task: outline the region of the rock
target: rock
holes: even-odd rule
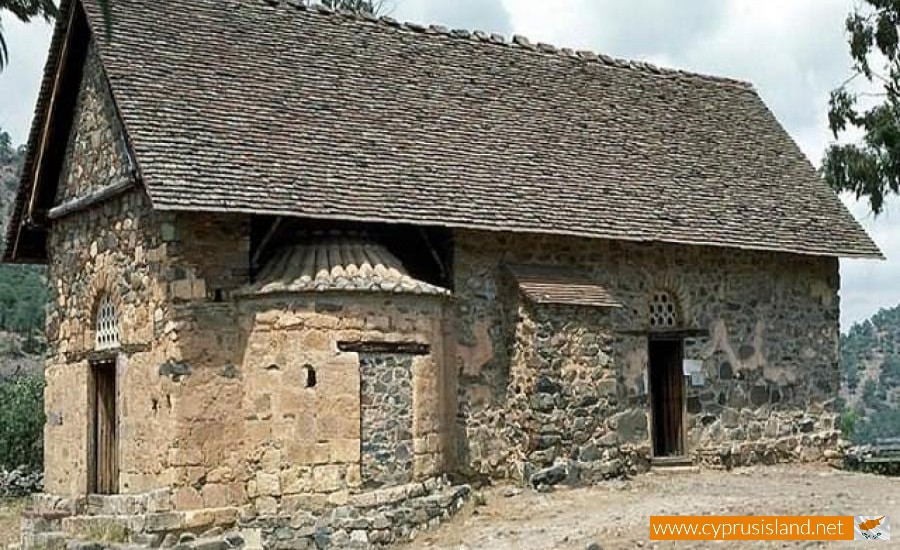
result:
[[[545,376],[541,376],[538,380],[535,386],[535,390],[539,393],[554,394],[558,394],[562,390],[562,386],[558,383]]]
[[[590,462],[598,460],[602,457],[602,453],[596,445],[591,444],[584,447],[580,450],[579,456],[579,460],[583,462]],[[612,432],[612,435],[615,435],[615,432]]]
[[[602,550],[602,548],[600,544],[595,542],[588,544],[585,549],[586,550]]]
[[[237,548],[243,546],[245,542],[243,537],[239,534],[235,533],[231,533],[226,535],[224,539],[228,546],[232,548]]]
[[[549,487],[560,483],[567,478],[567,467],[563,464],[556,464],[556,465],[540,470],[531,476],[530,483],[535,487],[541,486],[541,485]]]
[[[642,441],[648,435],[647,426],[647,417],[645,412],[640,409],[633,409],[630,411],[616,415],[618,434],[621,441]]]
[[[211,538],[220,536],[223,532],[223,529],[220,527],[213,527],[202,534],[199,538]]]
[[[734,428],[740,426],[740,418],[739,414],[735,409],[731,408],[726,408],[722,410],[721,416],[721,420],[722,424],[725,428]]]
[[[814,430],[815,422],[814,418],[805,417],[798,422],[798,428],[801,433],[810,433]]]
[[[624,469],[624,463],[619,459],[612,459],[600,465],[599,472],[605,477],[615,477],[621,475]]]
[[[214,539],[202,539],[197,541],[190,545],[195,550],[228,550],[229,547],[225,540],[219,538]]]
[[[330,546],[332,541],[332,530],[326,527],[318,528],[313,538],[317,548],[322,549],[326,548]]]

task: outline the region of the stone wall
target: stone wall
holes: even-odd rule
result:
[[[73,123],[68,141],[61,179],[57,194],[57,203],[65,202],[73,198],[84,196],[93,190],[132,179],[133,174],[120,121],[93,41],[89,46],[76,104]]]
[[[836,443],[833,406],[838,384],[838,267],[836,259],[714,248],[463,232],[458,234],[455,277],[459,412],[456,435],[461,468],[469,473],[522,479],[535,469],[558,460],[594,463],[583,467],[593,476],[644,468],[650,452],[647,340],[651,295],[662,289],[677,299],[681,326],[707,334],[686,341],[686,359],[701,361],[702,385],[688,387],[688,453],[700,461],[727,465],[779,460],[815,460]],[[503,264],[556,265],[585,271],[611,292],[624,307],[600,311],[528,304]]]
[[[51,260],[48,276],[51,294],[48,306],[47,329],[49,347],[46,369],[45,483],[47,491],[64,494],[83,493],[87,488],[88,407],[91,384],[90,360],[95,348],[95,308],[103,295],[111,296],[118,314],[121,349],[129,351],[116,363],[118,383],[123,390],[118,395],[120,454],[120,490],[124,492],[150,490],[168,482],[161,475],[165,460],[159,441],[165,437],[172,418],[170,394],[159,382],[157,370],[172,345],[165,322],[167,307],[165,284],[164,245],[156,231],[158,221],[142,191],[132,191],[78,216],[67,217],[56,222],[49,244]]]
[[[412,355],[406,354],[360,353],[361,403],[361,472],[362,482],[365,487],[378,487],[404,484],[411,481],[413,452],[412,399]]]
[[[348,506],[358,509],[371,488],[430,480],[447,471],[547,484],[558,481],[590,481],[647,469],[650,450],[647,339],[652,294],[664,290],[677,302],[678,326],[696,333],[686,344],[686,359],[699,361],[699,374],[687,389],[687,450],[697,461],[724,466],[786,460],[817,460],[836,443],[834,403],[838,382],[838,265],[836,259],[725,249],[457,231],[452,302],[432,296],[327,292],[263,296],[246,294],[252,267],[249,217],[154,212],[145,193],[138,188],[53,223],[49,245],[51,298],[47,319],[49,350],[46,373],[46,491],[60,495],[82,495],[88,488],[89,401],[96,307],[102,296],[110,296],[118,314],[121,347],[116,351],[120,492],[134,495],[163,490],[167,517],[202,517],[202,510],[240,509],[239,521],[285,541],[314,540],[306,514],[316,514],[314,525],[350,536],[354,529],[371,537],[386,528],[319,523],[326,512]],[[120,127],[93,49],[88,58],[60,188],[59,203],[132,176]],[[623,304],[620,309],[538,305],[523,298],[506,264],[542,264],[585,270]],[[413,356],[397,350],[353,351],[344,344],[415,344],[426,351]]]
[[[176,402],[176,425],[172,444],[181,460],[174,476],[177,509],[209,507],[226,502],[250,502],[256,514],[274,514],[283,508],[312,507],[345,502],[351,493],[362,491],[361,450],[366,442],[361,441],[361,354],[339,349],[342,342],[416,343],[430,346],[427,354],[403,359],[411,375],[406,391],[411,399],[409,444],[409,480],[426,479],[444,470],[443,432],[448,422],[440,415],[442,366],[443,303],[435,298],[336,293],[329,295],[298,295],[270,298],[245,297],[230,305],[202,303],[180,306],[176,328],[182,353],[178,379],[180,394],[191,398]],[[398,475],[392,482],[404,481]]]
[[[362,489],[361,458],[361,358],[357,352],[340,350],[339,343],[368,342],[418,343],[428,351],[409,360],[412,408],[408,412],[412,424],[409,480],[423,479],[443,472],[447,424],[441,411],[449,409],[439,391],[444,376],[444,301],[434,297],[341,292],[289,294],[270,296],[248,295],[250,251],[248,219],[198,214],[180,216],[160,224],[171,266],[168,288],[172,301],[171,327],[177,346],[159,367],[159,374],[176,387],[172,394],[174,428],[165,442],[176,509],[196,509],[249,503],[254,514],[271,515],[283,509],[339,504]]]

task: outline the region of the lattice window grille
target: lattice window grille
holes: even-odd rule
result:
[[[653,294],[650,304],[650,324],[651,328],[674,328],[677,324],[677,306],[674,300],[670,294],[666,292],[657,292]]]
[[[119,326],[116,308],[110,297],[106,295],[103,296],[97,309],[95,324],[96,337],[95,348],[101,350],[115,348],[119,346]]]

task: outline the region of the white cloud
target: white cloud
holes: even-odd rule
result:
[[[444,25],[450,28],[458,28],[498,33],[506,35],[512,33],[512,27],[509,15],[500,0],[458,0],[437,2],[432,0],[392,0],[389,7],[392,16],[401,21],[413,21],[426,24],[437,23]]]
[[[15,144],[24,142],[28,134],[49,44],[52,26],[40,19],[29,24],[22,23],[7,13],[2,13],[3,33],[9,49],[9,64],[0,74],[0,127],[9,132]]]
[[[817,165],[830,138],[826,122],[827,93],[850,73],[843,24],[854,0],[696,0],[689,2],[666,0],[468,0],[387,0],[387,7],[396,19],[527,36],[535,40],[709,73],[720,74],[751,81],[810,159]],[[900,303],[900,200],[894,198],[883,216],[873,220],[864,205],[846,201],[889,258],[888,262],[842,261],[842,321],[845,328],[884,307]],[[9,129],[15,140],[22,141],[27,132],[49,39],[49,27],[44,24],[22,25],[4,18],[12,58],[10,67],[0,75],[0,125]]]

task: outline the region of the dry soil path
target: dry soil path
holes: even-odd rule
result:
[[[545,494],[500,487],[483,490],[485,505],[470,508],[436,530],[420,534],[413,543],[402,548],[409,550],[423,548],[450,550],[475,549],[584,550],[593,542],[605,549],[664,548],[692,549],[707,548],[858,548],[861,543],[777,542],[649,542],[649,515],[867,515],[889,515],[893,520],[894,539],[890,546],[900,547],[900,479],[839,471],[823,466],[774,466],[724,471],[706,471],[691,473],[650,473],[636,478],[584,489],[561,489]]]

